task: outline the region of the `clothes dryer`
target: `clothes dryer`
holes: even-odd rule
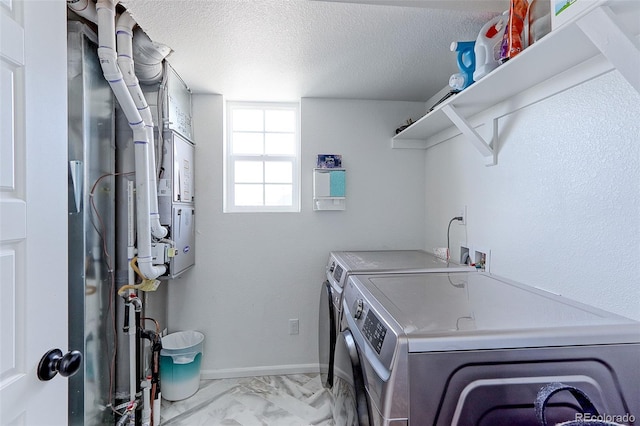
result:
[[[534,400],[539,389],[550,382],[561,382],[578,387],[589,395],[602,415],[640,417],[640,323],[569,299],[482,272],[470,273],[446,273],[383,275],[351,275],[344,289],[343,299],[342,334],[355,342],[358,363],[352,366],[363,378],[368,406],[368,417],[372,425],[538,425],[534,409]],[[547,418],[550,424],[575,418],[578,408],[573,400],[556,395],[553,405],[547,407]]]

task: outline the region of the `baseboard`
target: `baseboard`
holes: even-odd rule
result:
[[[239,368],[225,369],[205,370],[201,370],[201,379],[218,379],[259,376],[282,375],[298,374],[319,373],[319,369],[318,364],[299,364],[295,365],[282,365]]]

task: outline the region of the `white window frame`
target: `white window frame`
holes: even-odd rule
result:
[[[301,150],[300,135],[300,108],[299,103],[289,102],[259,102],[237,101],[226,101],[226,131],[224,149],[224,202],[223,211],[227,213],[240,212],[300,212],[300,155]],[[295,155],[248,154],[233,154],[233,133],[232,129],[233,111],[239,109],[285,110],[294,111],[296,119],[295,128]],[[235,172],[234,165],[236,161],[258,161],[263,163],[267,161],[279,161],[292,162],[292,200],[291,205],[283,206],[271,206],[267,205],[251,206],[235,205]],[[269,133],[263,129],[263,134]],[[263,190],[265,185],[263,180]]]

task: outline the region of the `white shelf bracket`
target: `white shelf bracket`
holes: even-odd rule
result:
[[[472,144],[483,156],[487,158],[487,166],[493,165],[497,164],[497,121],[495,118],[486,124],[491,129],[491,133],[489,141],[488,143],[465,118],[461,116],[455,107],[449,104],[444,106],[442,110],[456,127],[465,135]]]
[[[634,88],[640,94],[640,50],[629,33],[628,35],[616,22],[615,16],[609,7],[604,6],[600,6],[587,14],[576,22],[577,25],[610,62]]]

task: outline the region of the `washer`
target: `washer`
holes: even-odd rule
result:
[[[350,275],[359,274],[460,271],[475,270],[469,266],[447,262],[424,250],[391,250],[389,251],[335,251],[330,253],[326,268],[326,278],[321,287],[319,329],[319,354],[322,380],[325,387],[331,387],[333,383],[333,361],[336,337],[340,329],[341,304],[344,285]]]
[[[538,425],[533,406],[537,391],[547,383],[558,381],[579,387],[589,395],[601,414],[640,417],[640,323],[540,290],[485,273],[444,273],[388,275],[351,275],[344,289],[342,322],[344,330],[340,333],[354,340],[359,363],[352,365],[362,376],[367,397],[369,422],[374,425]],[[578,408],[571,397],[556,395],[547,410],[549,424],[573,419]]]
[[[357,368],[355,376],[352,374],[351,365],[358,362],[356,353],[349,336],[340,335],[340,320],[342,309],[342,300],[343,288],[349,277],[356,274],[404,273],[415,272],[476,271],[472,267],[445,261],[424,250],[388,250],[384,251],[335,251],[330,253],[326,268],[326,278],[321,287],[319,318],[319,359],[321,378],[325,387],[333,389],[335,399],[345,403],[338,405],[337,411],[343,413],[335,424],[368,424],[365,415],[367,411],[365,405],[364,388],[359,385],[360,381]]]

